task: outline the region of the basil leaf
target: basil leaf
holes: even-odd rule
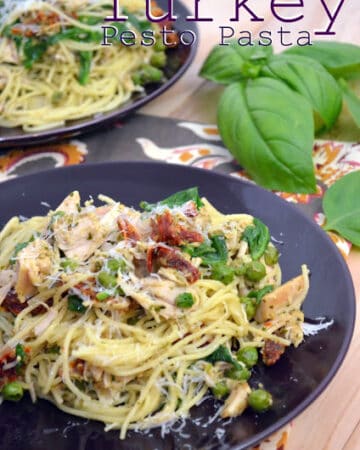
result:
[[[272,47],[267,47],[258,45],[252,46],[240,46],[237,41],[233,41],[227,46],[217,46],[213,48],[205,62],[200,72],[200,76],[206,79],[222,84],[228,84],[248,78],[255,78],[259,75],[261,68],[268,60],[272,53]]]
[[[199,210],[203,205],[203,204],[199,195],[197,186],[186,190],[180,191],[161,201],[157,203],[153,204],[144,201],[140,203],[140,207],[145,211],[149,212],[156,208],[156,207],[165,205],[171,208],[182,205],[190,201],[193,201]]]
[[[337,78],[340,77],[345,78],[360,77],[360,46],[358,46],[346,43],[321,41],[316,41],[310,46],[295,46],[286,50],[285,54],[289,54],[305,56],[315,60],[321,64],[333,75]]]
[[[314,132],[313,114],[308,102],[298,94],[292,91],[280,81],[268,78],[260,78],[255,80],[250,80],[245,83],[237,83],[227,87],[221,99],[218,111],[218,124],[223,141],[238,161],[247,171],[257,184],[269,189],[300,193],[315,193],[316,185],[312,155]]]
[[[342,90],[344,100],[358,128],[360,128],[360,98],[356,96],[356,94],[352,91],[348,85],[348,84],[344,79],[340,79],[339,84]]]
[[[232,357],[231,353],[225,346],[221,345],[214,351],[214,352],[205,358],[205,360],[213,364],[216,362],[221,361],[226,362],[233,365],[237,368],[241,368],[242,366],[237,362],[235,358]]]
[[[242,239],[247,241],[252,259],[256,260],[260,259],[265,252],[269,243],[270,239],[270,233],[268,227],[262,222],[258,219],[254,217],[253,225],[247,226],[243,233]]]
[[[360,184],[360,171],[356,171],[345,176],[331,186],[325,194],[323,201],[323,209],[326,216],[326,223],[323,229],[330,231],[336,231],[355,245],[360,246],[360,204],[359,200]]]
[[[340,114],[342,107],[342,93],[336,81],[326,70],[322,65],[310,58],[294,55],[280,55],[272,58],[267,65],[262,70],[262,75],[275,78],[284,82],[292,89],[299,93],[309,101],[312,107],[320,116],[328,129],[332,127]]]

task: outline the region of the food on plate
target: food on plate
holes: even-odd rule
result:
[[[74,120],[106,112],[118,107],[129,99],[136,92],[142,92],[146,84],[163,81],[166,62],[165,46],[159,37],[160,26],[146,19],[144,2],[140,0],[120,0],[120,8],[129,18],[127,22],[104,22],[109,27],[113,27],[118,34],[123,33],[124,38],[122,42],[115,39],[102,46],[104,19],[110,14],[113,4],[112,0],[76,0],[22,1],[6,0],[0,4],[0,126],[7,127],[21,126],[26,132],[46,129],[62,125],[68,120]],[[141,36],[144,31],[149,29],[147,43],[155,45],[141,45]]]
[[[309,288],[308,270],[305,264],[297,277],[282,284],[278,250],[271,242],[269,228],[258,219],[245,214],[223,215],[204,198],[200,199],[197,188],[189,188],[154,204],[142,202],[140,211],[101,195],[102,206],[96,206],[91,199],[82,205],[79,193],[74,191],[54,210],[44,217],[33,217],[21,222],[17,216],[10,220],[0,233],[0,388],[4,399],[18,401],[27,390],[34,401],[38,398],[47,399],[67,413],[104,422],[107,430],[121,429],[120,437],[124,438],[129,429],[145,429],[165,424],[184,416],[209,393],[224,402],[218,405],[221,418],[238,416],[249,406],[260,413],[272,406],[271,386],[262,386],[251,381],[252,370],[257,364],[274,365],[290,345],[298,346],[303,340],[302,326],[304,318],[301,307]]]

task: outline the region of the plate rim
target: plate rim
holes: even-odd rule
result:
[[[340,265],[343,272],[344,280],[349,291],[349,312],[351,317],[342,344],[334,362],[331,368],[324,378],[312,392],[298,405],[285,416],[278,420],[263,431],[255,434],[253,438],[248,438],[239,444],[225,447],[230,450],[243,450],[256,445],[288,424],[303,412],[325,391],[341,368],[349,350],[354,333],[357,307],[356,302],[355,288],[350,270],[344,258],[338,250],[328,235],[309,217],[300,209],[293,204],[279,197],[274,193],[248,181],[236,178],[230,175],[200,168],[185,166],[178,164],[169,164],[160,162],[146,161],[136,161],[126,160],[122,161],[112,161],[89,163],[58,168],[51,169],[29,174],[5,181],[0,184],[7,185],[15,185],[23,180],[27,180],[33,178],[36,182],[36,177],[41,176],[49,179],[54,172],[64,173],[69,172],[79,172],[97,168],[98,173],[105,173],[106,168],[117,166],[131,166],[135,167],[144,166],[160,170],[165,168],[184,172],[184,176],[188,172],[197,173],[215,178],[226,180],[244,185],[258,192],[271,198],[281,206],[288,208],[299,215],[309,224],[313,227],[315,233],[327,241],[327,244],[332,246],[334,251],[334,256]]]
[[[151,93],[139,98],[130,104],[121,105],[114,110],[107,112],[107,117],[101,116],[102,113],[90,115],[88,118],[80,119],[85,121],[83,123],[71,125],[64,125],[60,127],[18,135],[7,137],[2,137],[0,132],[0,152],[18,146],[45,145],[59,139],[70,138],[74,138],[89,132],[95,131],[102,127],[105,127],[135,112],[155,99],[160,96],[178,82],[190,68],[197,54],[199,46],[199,28],[197,22],[189,22],[189,27],[197,36],[196,42],[189,46],[189,53],[187,59],[171,78],[167,80]],[[185,15],[190,15],[190,11],[186,4],[181,0],[177,0],[178,8],[180,7]],[[12,129],[20,129],[20,126]],[[1,128],[6,129],[6,127],[0,127]]]

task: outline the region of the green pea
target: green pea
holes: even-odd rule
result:
[[[258,390],[254,390],[249,394],[248,401],[249,405],[254,411],[259,412],[263,412],[267,410],[272,406],[273,402],[272,396],[268,391],[261,389],[256,389]]]
[[[264,265],[258,261],[252,261],[246,265],[246,270],[245,277],[250,281],[255,281],[253,282],[259,281],[266,276],[266,269]]]
[[[181,294],[180,294],[176,297],[175,302],[177,307],[185,309],[190,308],[194,305],[195,301],[193,295],[190,293],[183,293]]]
[[[270,266],[272,266],[276,264],[278,262],[279,258],[279,253],[277,249],[274,246],[270,245],[269,245],[264,255],[265,263]]]
[[[76,261],[66,258],[65,260],[61,261],[60,265],[66,272],[70,271],[71,272],[75,271],[78,266],[78,264]]]
[[[134,83],[138,85],[143,85],[149,83],[159,82],[162,81],[164,75],[162,71],[162,70],[159,69],[150,65],[144,65],[141,70],[133,74],[132,78]]]
[[[117,280],[116,277],[104,271],[103,271],[98,274],[98,282],[104,287],[109,289],[110,288],[115,288],[117,284]]]
[[[110,296],[110,294],[104,291],[105,292],[99,292],[96,296],[97,300],[102,301],[103,301],[107,300]]]
[[[14,401],[16,402],[22,399],[24,393],[21,384],[17,382],[12,382],[5,385],[2,390],[2,395],[5,400]]]
[[[212,392],[215,397],[219,399],[224,397],[229,394],[230,391],[226,384],[227,383],[221,382],[217,382],[214,387],[211,388]]]
[[[132,75],[132,79],[133,83],[137,86],[141,86],[142,84],[142,76],[140,71],[137,72],[136,72]]]
[[[150,61],[151,65],[157,68],[162,68],[166,65],[167,59],[166,54],[163,52],[157,52],[153,54]]]
[[[245,275],[246,271],[246,265],[244,264],[240,265],[239,267],[235,268],[235,275],[237,276],[241,276]]]
[[[256,365],[258,361],[258,352],[256,348],[254,347],[243,347],[238,351],[237,356],[238,361],[242,362],[249,368],[250,368]]]
[[[113,259],[109,259],[106,264],[108,269],[112,272],[116,274],[119,270],[123,272],[126,268],[126,263],[122,260]]]
[[[253,299],[246,297],[244,297],[240,299],[241,303],[245,305],[245,309],[248,320],[250,321],[255,317],[256,311],[256,307],[255,303]]]
[[[225,371],[225,376],[234,380],[242,381],[246,381],[250,378],[251,374],[251,373],[248,368],[244,366],[245,367],[240,368],[232,367],[232,368]]]

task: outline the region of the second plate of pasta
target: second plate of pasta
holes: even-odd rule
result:
[[[129,18],[127,22],[103,21],[110,15],[113,2],[108,0],[69,2],[65,0],[30,2],[15,2],[7,0],[0,5],[0,102],[2,106],[0,113],[0,146],[34,143],[60,137],[78,134],[114,121],[137,109],[166,90],[183,75],[193,59],[197,44],[185,45],[179,40],[179,33],[184,30],[196,30],[196,25],[184,22],[188,11],[179,3],[176,7],[179,18],[174,25],[167,23],[150,23],[145,16],[145,2],[124,0],[120,2],[121,12]],[[156,14],[163,14],[162,7],[166,7],[167,2],[160,0],[153,5]],[[170,30],[166,39],[161,33],[164,27]]]

